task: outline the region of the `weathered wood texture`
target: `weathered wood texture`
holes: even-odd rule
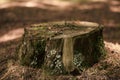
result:
[[[103,39],[103,37],[102,33],[103,29],[102,25],[101,25],[94,23],[89,22],[73,21],[69,21],[65,22],[59,22],[45,23],[41,24],[33,25],[30,27],[25,29],[25,34],[24,32],[23,40],[20,46],[19,47],[18,52],[19,60],[20,64],[29,66],[33,67],[42,68],[50,74],[56,75],[63,74],[80,72],[83,69],[93,65],[95,63],[99,61],[101,57],[103,57],[105,54]]]

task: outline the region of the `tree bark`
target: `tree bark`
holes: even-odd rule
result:
[[[69,74],[79,73],[81,70],[91,66],[99,61],[101,57],[103,57],[105,54],[102,30],[103,32],[103,26],[96,23],[89,22],[73,21],[68,21],[66,22],[57,22],[45,23],[41,24],[33,25],[30,27],[25,29],[25,33],[23,37],[23,40],[18,50],[18,52],[19,60],[20,64],[29,66],[33,67],[42,68],[47,72],[52,75]]]

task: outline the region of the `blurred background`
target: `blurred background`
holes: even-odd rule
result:
[[[104,37],[104,40],[109,42],[113,44],[110,44],[105,42],[107,47],[111,49],[111,53],[113,53],[118,50],[119,52],[120,50],[120,46],[119,48],[120,40],[120,0],[0,0],[0,77],[6,73],[8,64],[7,64],[9,60],[15,58],[16,50],[17,45],[20,43],[20,40],[24,32],[24,28],[26,27],[30,27],[31,24],[34,24],[46,22],[56,21],[77,20],[84,21],[95,22],[104,25],[104,29],[103,33]],[[119,54],[108,54],[111,56],[107,58],[108,60],[108,62],[115,62],[115,65],[119,65],[114,69],[114,66],[111,70],[112,73],[113,71],[117,74],[113,75],[116,79],[116,75],[120,76],[118,75],[120,74],[116,72],[120,72],[119,68],[120,56]],[[110,69],[108,69],[108,72],[110,72]],[[104,63],[107,65],[109,64]]]
[[[67,20],[76,20],[85,21],[96,22],[105,26],[104,31],[104,38],[107,42],[108,41],[116,43],[120,43],[120,4],[120,0],[0,0],[0,43],[3,43],[9,41],[14,40],[20,37],[24,32],[23,28],[29,26],[32,24],[44,22],[54,21]]]

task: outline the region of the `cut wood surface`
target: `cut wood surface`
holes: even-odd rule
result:
[[[19,60],[20,64],[44,69],[45,71],[51,75],[70,74],[78,74],[84,69],[91,66],[99,61],[105,54],[102,30],[103,32],[103,26],[96,23],[81,21],[62,21],[60,22],[56,22],[44,23],[32,25],[32,26],[25,29],[25,32],[23,36],[23,39],[19,47],[18,52]]]

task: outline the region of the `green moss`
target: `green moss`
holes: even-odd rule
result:
[[[79,31],[77,32],[83,31],[83,32],[82,36],[81,34],[73,35],[72,37],[70,36],[74,41],[71,45],[68,45],[65,47],[70,48],[70,46],[73,46],[73,60],[70,61],[72,62],[75,68],[75,69],[79,70],[79,72],[83,69],[85,69],[91,66],[99,61],[101,57],[103,57],[105,54],[103,39],[102,30],[104,28],[100,27],[90,27],[90,29],[88,27],[80,26],[79,24],[77,25],[73,23],[62,23],[58,24],[56,23],[54,24],[47,24],[33,25],[36,27],[31,27],[30,29],[26,29],[25,32],[23,41],[18,52],[19,52],[19,58],[22,65],[25,65],[30,66],[35,68],[39,68],[43,67],[44,71],[45,70],[51,75],[70,74],[70,72],[66,70],[64,65],[63,64],[63,59],[64,53],[63,48],[64,40],[65,40],[63,37],[59,38],[54,38],[54,36],[65,35],[68,37],[67,35],[70,35],[75,33],[71,31],[75,30]],[[67,34],[66,31],[69,31]],[[85,32],[86,30],[86,33],[83,33]],[[88,31],[90,30],[90,32]],[[69,42],[68,44],[70,44]],[[49,27],[51,28],[48,28]]]
[[[20,56],[20,62],[23,66],[24,65],[30,66],[36,68],[41,67],[44,62],[45,48],[45,40],[38,38],[40,39],[31,39],[33,40],[26,39],[24,40],[24,44],[22,44],[21,48],[22,52],[21,50],[19,54],[21,55]],[[40,59],[42,60],[39,60]]]

